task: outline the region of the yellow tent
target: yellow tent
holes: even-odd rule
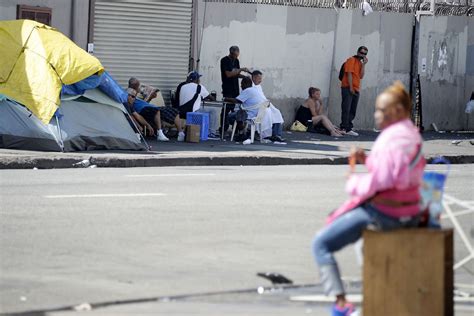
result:
[[[0,93],[24,105],[46,124],[50,121],[60,103],[60,92],[63,84],[72,84],[82,80],[96,73],[100,74],[105,70],[98,59],[92,56],[78,46],[57,30],[46,25],[29,20],[14,20],[10,21],[0,21]]]

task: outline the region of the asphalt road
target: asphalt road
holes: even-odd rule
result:
[[[40,170],[1,170],[0,178],[0,313],[53,308],[87,302],[98,302],[252,288],[270,284],[254,275],[260,271],[274,271],[282,273],[298,284],[318,283],[318,274],[310,252],[310,243],[315,232],[322,227],[327,213],[345,199],[343,188],[347,170],[346,166],[271,166],[267,167],[206,167]],[[285,295],[274,296],[271,301],[254,298],[255,294],[246,295],[186,301],[181,303],[128,305],[109,307],[110,315],[120,313],[178,315],[189,314],[183,311],[204,311],[201,315],[250,315],[259,314],[278,315],[319,314],[317,307],[289,302]],[[474,165],[457,165],[452,168],[446,192],[460,200],[473,201]],[[337,254],[344,276],[360,278],[360,268],[355,262],[353,246]],[[456,272],[456,283],[474,284],[473,261]],[[472,242],[474,214],[463,216],[462,225]],[[456,254],[458,260],[467,254],[457,239]],[[100,315],[107,314],[107,308]]]

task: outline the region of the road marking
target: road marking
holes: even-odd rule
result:
[[[198,174],[154,174],[136,175],[126,175],[126,177],[177,177],[196,176],[215,176],[216,174],[209,173],[205,174],[206,173],[202,173]]]
[[[140,197],[159,196],[163,196],[167,194],[161,193],[137,193],[123,194],[118,193],[114,194],[82,194],[60,195],[47,195],[43,197],[51,199],[73,198],[100,198],[119,197]]]

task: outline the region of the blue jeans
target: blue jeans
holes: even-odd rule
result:
[[[280,136],[281,138],[283,126],[281,123],[274,123],[272,126],[272,136]]]
[[[325,291],[327,295],[340,295],[345,293],[338,268],[333,253],[358,240],[362,235],[363,230],[372,225],[381,230],[390,230],[405,227],[413,227],[418,225],[418,219],[414,218],[403,221],[387,216],[376,209],[372,204],[366,203],[359,207],[352,210],[338,218],[329,225],[323,228],[315,237],[312,244],[314,258],[320,269],[321,279]]]

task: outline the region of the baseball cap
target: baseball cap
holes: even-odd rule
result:
[[[201,77],[202,75],[197,72],[197,71],[193,71],[189,73],[187,78],[189,79],[187,80],[194,81]]]

